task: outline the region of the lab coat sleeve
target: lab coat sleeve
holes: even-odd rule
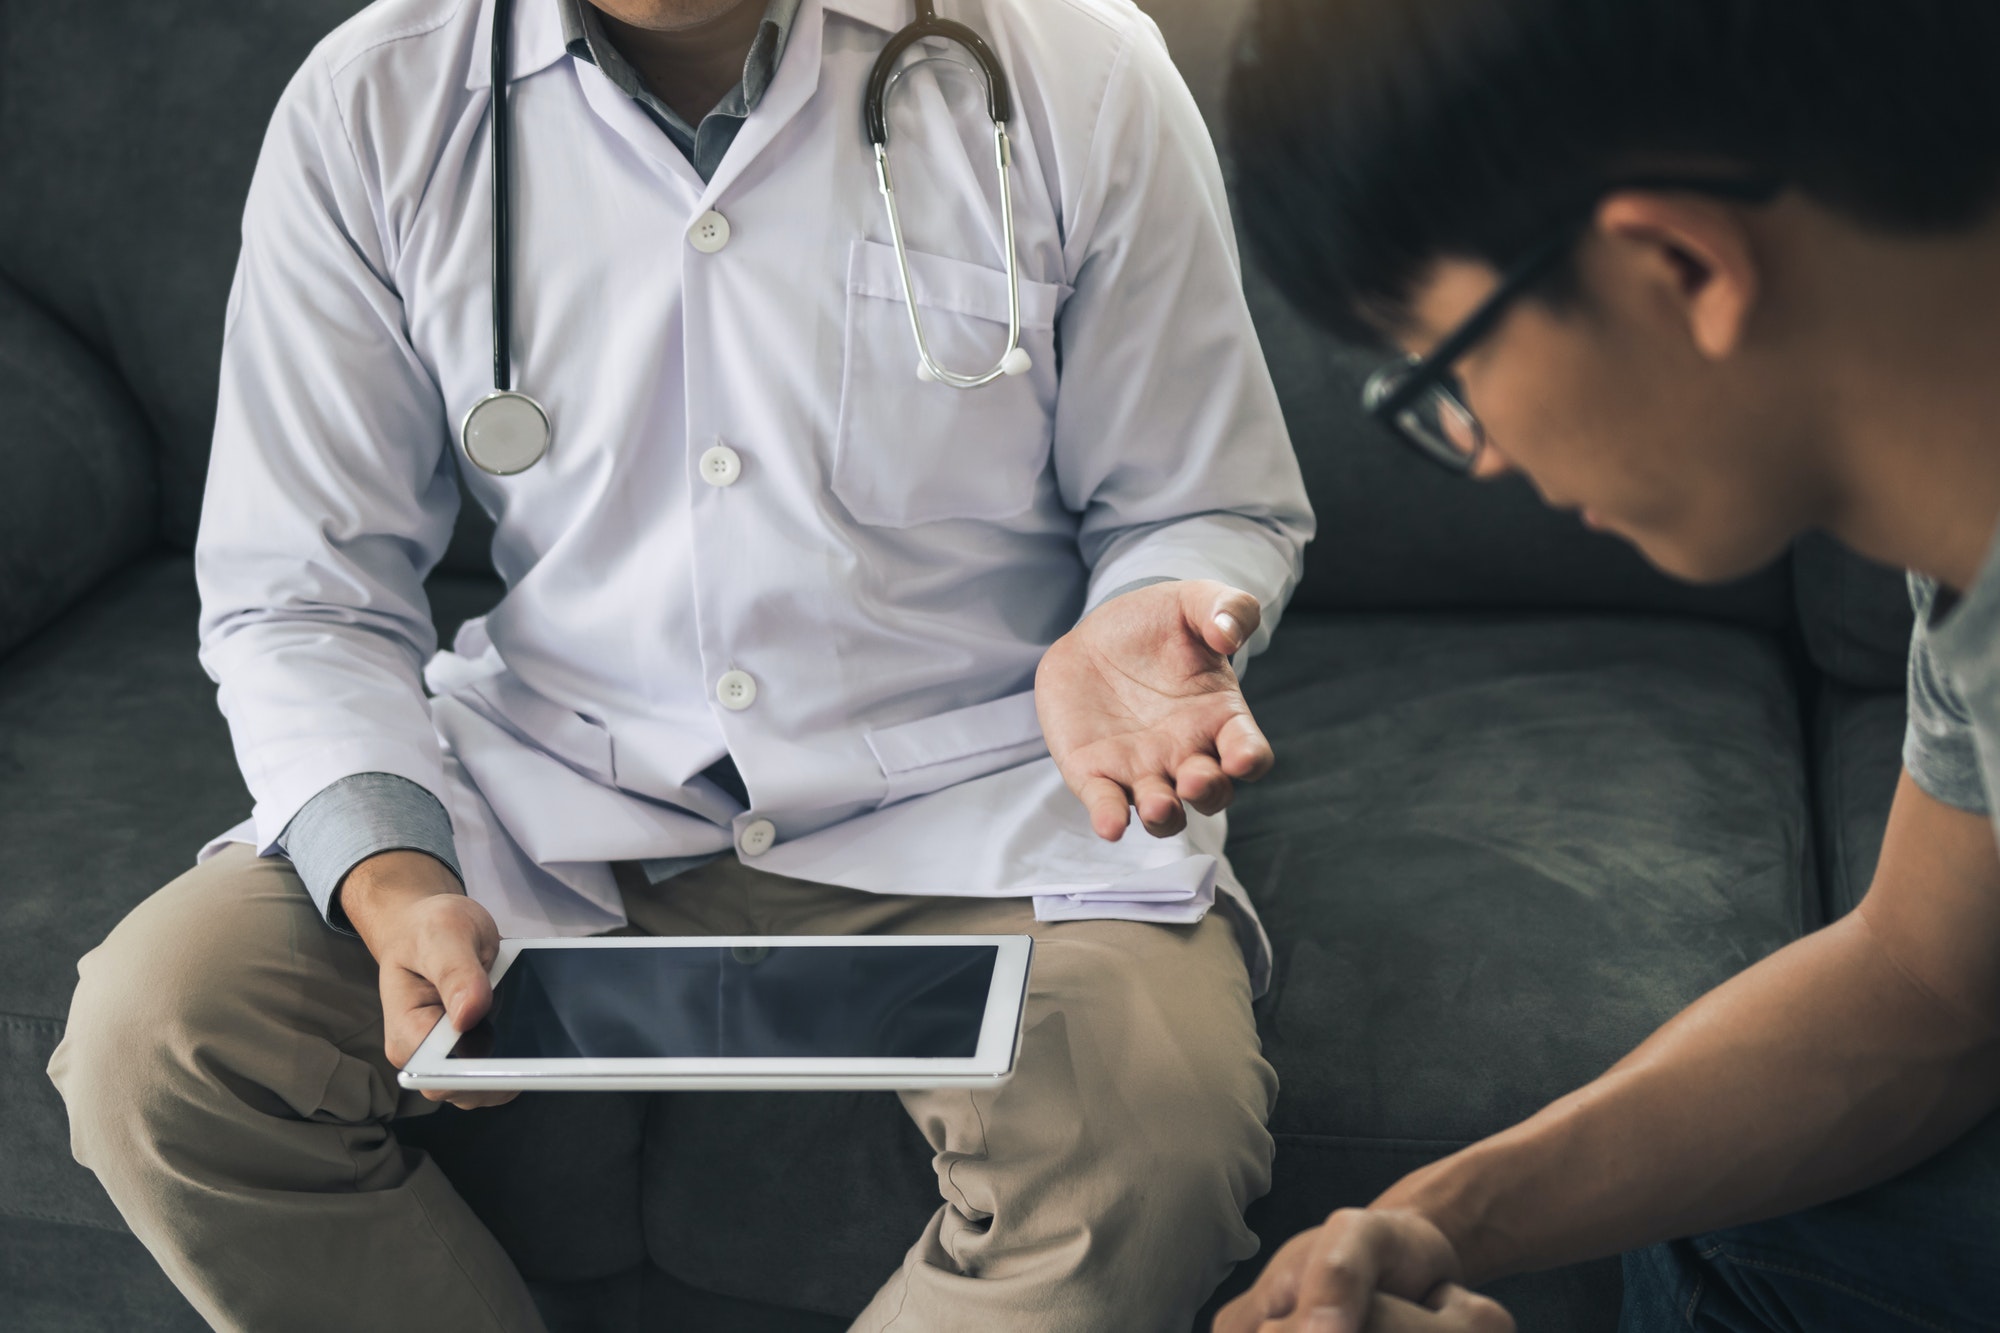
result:
[[[445,800],[443,766],[419,672],[436,645],[422,578],[443,554],[457,512],[458,492],[440,395],[408,340],[381,215],[340,114],[322,55],[317,53],[287,88],[268,131],[246,204],[241,253],[226,317],[216,429],[196,550],[202,664],[216,682],[242,772],[252,792],[259,852],[273,853],[287,824],[309,799],[341,778],[360,773],[394,774]]]
[[[1200,114],[1150,21],[1138,20],[1108,80],[1085,169],[1066,220],[1066,260],[1073,289],[1058,320],[1062,364],[1055,425],[1056,474],[1066,504],[1083,515],[1079,540],[1092,574],[1087,607],[1144,578],[1215,578],[1254,594],[1264,609],[1263,626],[1248,649],[1262,649],[1297,579],[1314,520],[1246,304],[1220,167]]]

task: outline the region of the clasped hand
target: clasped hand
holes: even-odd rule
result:
[[[1157,837],[1177,833],[1187,824],[1183,804],[1210,815],[1229,805],[1236,781],[1254,780],[1271,769],[1272,749],[1251,715],[1230,660],[1261,623],[1256,598],[1213,580],[1158,583],[1115,597],[1092,612],[1047,651],[1038,670],[1035,688],[1037,710],[1050,751],[1066,783],[1087,808],[1095,832],[1107,841],[1120,839],[1135,808],[1144,827]]]
[[[1415,1211],[1390,1208],[1342,1209],[1320,1226],[1297,1235],[1274,1255],[1252,1288],[1225,1307],[1215,1320],[1214,1333],[1514,1333],[1514,1322],[1498,1304],[1457,1284],[1462,1271],[1456,1250],[1437,1226]]]

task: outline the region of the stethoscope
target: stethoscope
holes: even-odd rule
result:
[[[916,20],[890,37],[871,71],[864,100],[864,118],[889,223],[913,339],[918,353],[917,377],[958,389],[970,389],[1030,370],[1032,360],[1020,344],[1020,283],[1010,183],[1011,151],[1006,125],[1011,117],[1011,91],[1003,69],[986,41],[966,25],[936,17],[933,0],[915,0]],[[913,65],[897,71],[896,62],[911,45],[933,37],[965,47],[984,77],[1000,187],[1000,211],[1008,288],[1008,345],[998,362],[981,373],[963,374],[944,368],[932,353],[918,309],[889,163],[886,101],[894,85]],[[495,0],[491,43],[492,281],[493,390],[473,404],[461,421],[460,437],[465,456],[485,473],[502,476],[523,472],[547,455],[553,435],[548,413],[534,397],[512,389],[509,154],[511,131],[507,87],[511,0]]]

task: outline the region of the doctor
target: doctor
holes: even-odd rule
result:
[[[382,0],[329,36],[295,78],[275,114],[251,191],[226,327],[218,424],[198,555],[203,660],[218,684],[255,811],[88,956],[54,1076],[70,1105],[75,1149],[195,1307],[220,1329],[537,1329],[540,1321],[511,1262],[429,1161],[397,1148],[392,1121],[425,1109],[392,1075],[441,1011],[467,1024],[489,1001],[482,969],[503,934],[1031,931],[1040,939],[1019,1075],[1000,1091],[909,1093],[903,1101],[936,1150],[942,1205],[857,1328],[1090,1330],[1183,1328],[1227,1268],[1256,1249],[1240,1211],[1268,1186],[1273,1083],[1249,1010],[1270,953],[1223,855],[1223,805],[1271,756],[1239,694],[1232,662],[1262,647],[1293,583],[1312,520],[1245,308],[1213,148],[1152,24],[1123,0],[948,0],[944,16],[979,32],[1011,84],[1009,171],[998,174],[991,105],[961,46],[918,41],[884,100],[905,258],[899,260],[862,117],[866,80],[910,0],[515,0],[504,28],[506,225],[494,209],[494,0]],[[443,553],[461,497],[491,513],[505,598],[437,654],[422,579]],[[548,435],[498,459],[458,424],[497,384],[532,397]],[[938,366],[976,373],[1019,340],[1007,373],[973,389],[918,375],[909,293]]]

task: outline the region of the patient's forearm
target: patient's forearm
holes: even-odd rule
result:
[[[1782,950],[1691,1006],[1602,1078],[1516,1127],[1408,1177],[1378,1200],[1378,1206],[1414,1207],[1438,1222],[1457,1246],[1472,1281],[1604,1254],[1807,1206],[1888,1177],[1943,1147],[2000,1099],[2000,1049],[1989,1026],[1938,998],[1900,966],[1870,922],[1858,914]]]

